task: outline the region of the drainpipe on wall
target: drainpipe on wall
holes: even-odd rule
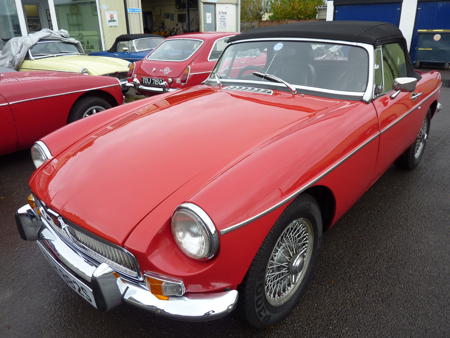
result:
[[[125,13],[126,30],[127,34],[130,34],[129,21],[128,15],[128,11],[127,0],[123,0],[124,7]]]

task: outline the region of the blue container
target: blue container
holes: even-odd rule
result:
[[[446,63],[450,62],[450,41],[449,37],[450,27],[450,1],[419,1],[417,9],[414,31],[410,51],[411,57],[414,62],[433,62]],[[440,39],[437,39],[436,33],[440,35]]]
[[[401,2],[393,3],[378,3],[356,4],[341,4],[337,1],[335,1],[334,12],[334,20],[352,20],[375,21],[382,21],[391,23],[398,26],[400,21],[401,6]]]

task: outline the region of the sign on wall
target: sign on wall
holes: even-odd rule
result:
[[[233,32],[237,30],[236,25],[236,6],[232,4],[216,4],[216,23],[218,32]]]
[[[118,15],[117,11],[105,11],[106,18],[106,22],[108,26],[118,26]]]

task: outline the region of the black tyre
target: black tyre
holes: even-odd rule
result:
[[[308,282],[312,275],[317,258],[322,232],[322,220],[320,210],[317,203],[313,197],[305,194],[301,196],[290,205],[282,214],[264,241],[253,261],[241,288],[239,305],[247,320],[253,326],[259,328],[274,324],[286,317],[298,302]]]
[[[430,126],[430,119],[428,114],[425,118],[417,136],[416,139],[411,146],[407,148],[405,152],[395,161],[395,165],[403,169],[410,170],[414,169],[420,162],[423,156],[425,149],[426,143],[428,138]]]
[[[113,106],[105,99],[101,97],[95,96],[88,96],[80,99],[75,103],[71,110],[69,115],[68,122],[72,122],[92,115],[105,110]]]

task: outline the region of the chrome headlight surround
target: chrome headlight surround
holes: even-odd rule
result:
[[[213,258],[216,254],[219,248],[219,234],[213,222],[206,212],[197,205],[190,203],[182,203],[175,211],[172,217],[171,226],[172,234],[176,243],[183,253],[192,258],[198,260],[207,260]]]
[[[38,168],[47,161],[53,158],[53,157],[50,151],[43,141],[37,141],[31,148],[31,157],[36,169]]]

